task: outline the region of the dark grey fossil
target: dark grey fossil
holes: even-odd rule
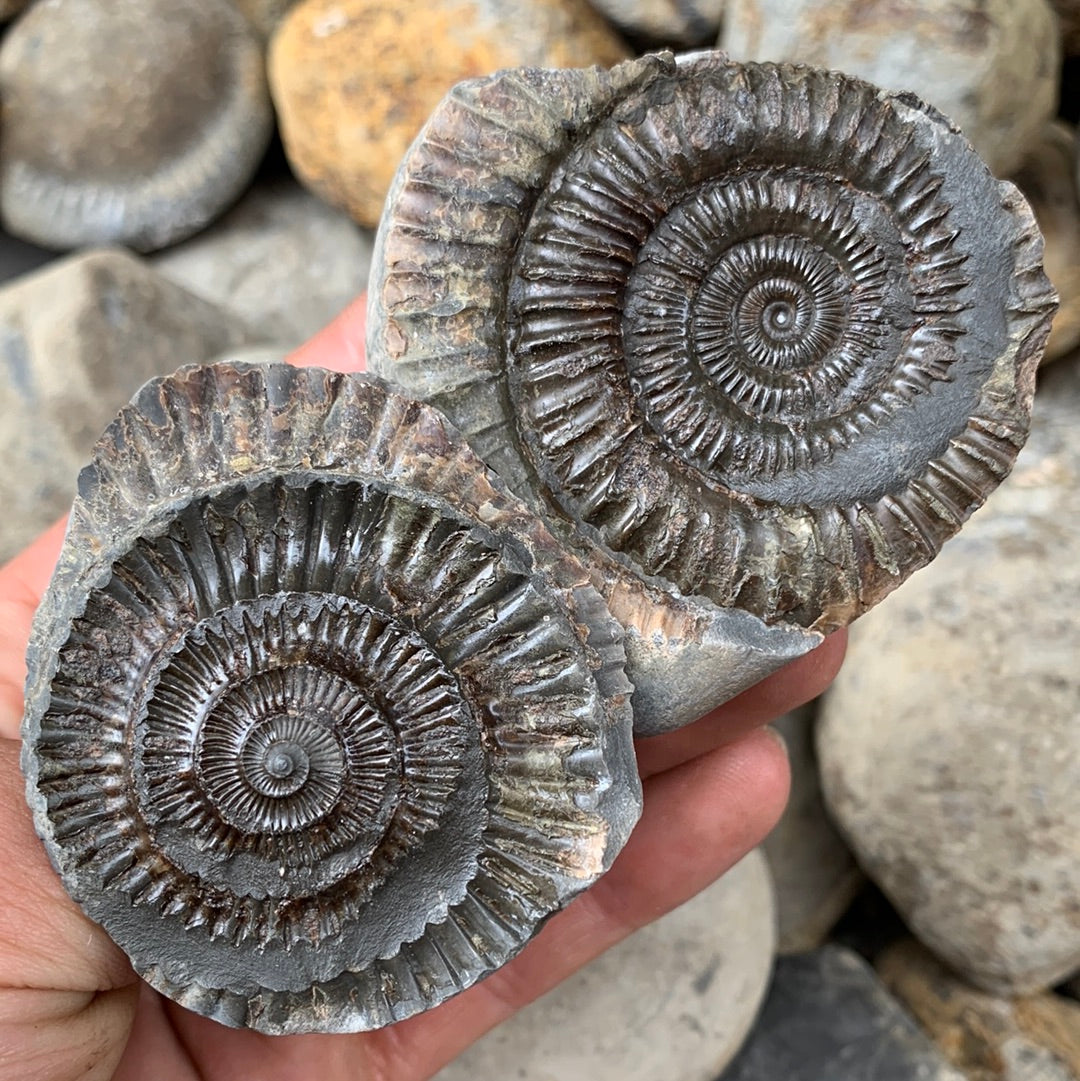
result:
[[[606,871],[641,812],[621,633],[582,568],[430,408],[386,391],[377,381],[312,369],[232,363],[190,368],[148,384],[107,430],[83,474],[58,568],[35,620],[29,649],[23,763],[36,826],[67,889],[127,953],[149,984],[202,1015],[269,1033],[364,1030],[407,1017],[461,990],[516,954],[544,919]]]
[[[455,86],[437,109],[401,164],[380,225],[369,293],[368,354],[373,369],[446,412],[477,451],[586,563],[626,635],[638,733],[662,732],[693,720],[858,617],[929,560],[1007,473],[1026,434],[1035,373],[1056,301],[1040,263],[1042,242],[1029,208],[1013,186],[994,179],[965,140],[942,116],[910,95],[888,93],[841,74],[783,65],[737,64],[709,51],[683,58],[655,55],[605,71],[510,71]]]

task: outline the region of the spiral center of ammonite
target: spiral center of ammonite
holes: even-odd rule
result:
[[[286,896],[328,888],[350,874],[375,879],[440,819],[442,799],[453,789],[460,770],[450,751],[461,743],[462,712],[452,678],[422,640],[385,615],[362,604],[320,594],[283,594],[240,602],[195,626],[174,652],[152,688],[136,761],[143,811],[164,850],[182,866],[197,868],[204,884],[251,896]]]
[[[395,758],[394,739],[385,724],[378,723],[361,692],[340,677],[307,665],[295,665],[258,674],[226,690],[204,722],[197,742],[196,765],[207,795],[225,821],[248,834],[278,834],[310,827],[332,811],[339,800],[347,774],[358,769],[371,773],[372,787],[390,786]],[[381,735],[371,754],[357,755],[350,762],[341,734],[357,726],[376,725]]]
[[[310,784],[321,790],[322,803],[336,799],[345,767],[345,755],[339,740],[332,732],[333,719],[286,713],[266,718],[249,732],[240,755],[241,771],[245,780],[255,791],[271,799],[283,799],[294,795]]]
[[[763,332],[777,339],[784,339],[790,336],[791,332],[795,327],[798,310],[796,305],[784,300],[779,300],[771,303],[767,306],[762,314],[761,320]]]
[[[758,394],[758,404],[776,409],[789,407],[808,390],[807,375],[820,367],[837,347],[848,324],[845,286],[851,285],[836,260],[822,246],[797,235],[752,237],[726,250],[706,275],[691,310],[692,343],[700,364],[712,379],[727,383],[732,372],[741,371],[748,377],[737,387],[761,386],[771,388],[772,394]],[[761,373],[755,378],[749,377],[756,368]]]
[[[276,780],[291,783],[290,787],[298,787],[306,777],[309,765],[309,758],[303,748],[290,741],[284,741],[283,743],[274,745],[267,753],[262,763],[262,767],[268,775]]]

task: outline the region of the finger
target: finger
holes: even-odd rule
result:
[[[763,730],[653,778],[647,783],[643,818],[610,872],[562,913],[554,917],[520,956],[477,986],[435,1010],[376,1034],[386,1044],[385,1061],[398,1064],[392,1076],[411,1081],[429,1076],[485,1032],[629,934],[683,903],[715,880],[765,837],[780,816],[787,796],[789,777],[786,755],[776,737]]]
[[[828,636],[820,646],[711,712],[700,720],[673,733],[638,739],[636,745],[639,768],[644,778],[667,770],[742,736],[811,700],[823,692],[836,676],[844,657],[847,640],[846,629]]]
[[[0,938],[0,1060],[7,1055],[21,1066],[20,1078],[110,1077],[121,1052],[131,1023],[135,1002],[135,977],[121,952],[68,898],[33,829],[30,813],[23,797],[24,783],[18,766],[18,745],[5,739],[0,742],[0,867],[17,870],[17,882],[4,896]]]
[[[0,738],[13,739],[18,737],[22,713],[26,673],[25,654],[33,616],[55,567],[66,527],[66,517],[57,522],[18,555],[0,568]]]
[[[329,325],[287,357],[287,361],[298,366],[319,366],[345,372],[360,372],[365,371],[366,293],[362,293],[359,297],[348,305]]]
[[[97,925],[91,922],[67,895],[36,834],[24,796],[25,783],[19,768],[19,747],[14,741],[0,740],[0,868],[18,868],[18,888],[9,891],[5,897],[0,928],[1,981],[6,985],[92,992],[131,983],[131,971],[121,952]]]

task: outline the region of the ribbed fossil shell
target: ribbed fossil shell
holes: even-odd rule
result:
[[[607,71],[515,71],[461,84],[446,97],[402,163],[381,224],[372,274],[368,346],[375,370],[446,411],[484,459],[596,568],[596,580],[626,630],[637,731],[660,731],[691,720],[859,615],[930,559],[1007,472],[1025,434],[1037,360],[1055,301],[1040,265],[1041,238],[1016,188],[994,180],[967,143],[941,116],[908,95],[891,95],[836,73],[767,64],[736,65],[715,52],[681,60],[655,55]]]
[[[542,921],[609,867],[641,810],[621,634],[580,565],[563,555],[541,524],[502,488],[433,410],[388,392],[375,382],[313,369],[237,364],[190,368],[147,385],[107,431],[83,475],[61,561],[33,627],[24,731],[24,766],[36,825],[69,891],[121,946],[148,983],[200,1014],[270,1033],[369,1029],[417,1013],[468,986],[517,952]]]

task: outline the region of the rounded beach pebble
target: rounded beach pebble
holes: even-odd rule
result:
[[[609,66],[627,57],[627,47],[583,0],[399,0],[391,6],[379,0],[305,0],[289,12],[272,41],[269,64],[271,87],[288,158],[300,178],[327,202],[346,209],[359,224],[375,226],[397,165],[428,116],[449,88],[459,81],[514,66],[559,67]]]
[[[26,240],[59,249],[117,242],[143,252],[157,249],[193,234],[225,209],[249,182],[268,144],[273,124],[260,43],[244,18],[227,0],[41,0],[15,24],[0,47],[0,92],[4,118],[0,131],[0,212],[5,228]]]
[[[998,995],[1028,994],[1052,986],[1080,967],[1080,669],[1076,661],[1080,640],[1076,615],[1080,600],[1080,454],[1075,421],[1080,411],[1080,358],[1052,364],[1040,381],[1030,439],[1011,476],[935,562],[853,627],[846,665],[824,700],[817,735],[826,802],[865,870],[887,894],[918,938],[973,985]]]
[[[1056,109],[1061,52],[1058,23],[1047,0],[863,0],[839,3],[829,0],[727,0],[719,46],[737,60],[789,61],[840,70],[870,81],[888,90],[913,92],[941,111],[962,129],[995,174],[1005,177],[1018,167]]]

